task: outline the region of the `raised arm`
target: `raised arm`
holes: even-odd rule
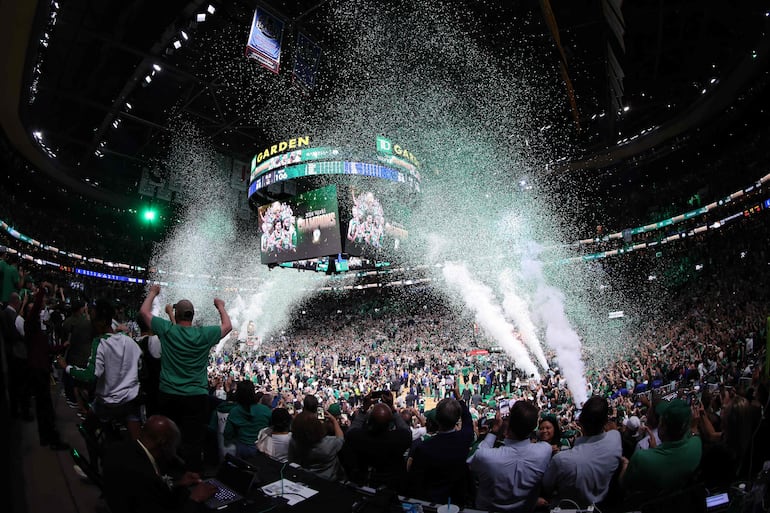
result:
[[[140,308],[140,314],[142,318],[148,327],[152,325],[152,304],[155,298],[159,295],[160,291],[160,286],[154,283],[150,288],[147,296],[142,304]]]
[[[221,338],[223,338],[232,330],[232,326],[231,321],[227,312],[225,308],[225,304],[223,300],[219,298],[215,298],[214,301],[215,308],[216,308],[220,315],[221,323]]]

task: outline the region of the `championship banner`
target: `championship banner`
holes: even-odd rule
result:
[[[316,75],[320,58],[321,48],[307,36],[300,32],[297,38],[297,47],[295,63],[293,74],[294,78],[304,89],[311,90],[315,87]]]
[[[279,72],[282,39],[284,24],[282,20],[270,14],[259,6],[255,11],[249,36],[245,52],[246,57],[255,59],[263,66],[275,73]]]

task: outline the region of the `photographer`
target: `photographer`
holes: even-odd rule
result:
[[[404,454],[410,447],[412,436],[410,428],[393,406],[393,394],[388,391],[370,393],[365,396],[363,408],[357,412],[345,437],[346,442],[352,455],[350,477],[352,481],[374,487],[385,485],[394,489],[398,488],[403,478],[405,468]]]

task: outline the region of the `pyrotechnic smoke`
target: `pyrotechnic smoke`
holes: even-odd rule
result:
[[[472,278],[465,264],[447,262],[442,269],[446,281],[462,298],[468,308],[474,312],[476,320],[481,328],[501,346],[511,357],[516,367],[524,371],[529,376],[533,374],[539,377],[539,371],[528,355],[526,349],[514,336],[514,327],[506,321],[499,305],[494,301],[492,289]]]
[[[299,135],[310,135],[313,146],[339,146],[372,159],[376,135],[384,135],[403,144],[423,162],[423,192],[412,208],[408,240],[403,243],[406,265],[435,264],[452,261],[435,287],[466,303],[487,333],[510,352],[525,372],[536,372],[536,366],[516,338],[489,286],[503,268],[516,268],[520,262],[519,250],[530,241],[557,246],[580,236],[566,221],[555,221],[564,205],[578,203],[581,192],[577,187],[558,195],[542,188],[541,175],[547,164],[568,154],[553,151],[544,140],[545,134],[572,130],[569,121],[546,132],[540,129],[565,107],[558,69],[533,60],[536,53],[513,44],[507,54],[485,48],[472,34],[483,32],[483,20],[456,3],[436,0],[403,0],[391,2],[333,0],[312,13],[333,51],[323,53],[317,88],[307,97],[288,86],[287,76],[272,74],[243,56],[244,26],[207,27],[187,44],[200,55],[195,75],[226,90],[219,98],[227,119],[238,119],[241,126],[258,125],[264,132],[264,146]],[[260,262],[256,232],[237,233],[233,203],[217,194],[229,186],[217,167],[215,153],[190,130],[182,126],[174,133],[173,151],[167,162],[171,175],[181,174],[186,203],[178,224],[153,260],[156,266],[183,273],[156,277],[172,283],[166,292],[172,302],[187,296],[198,308],[198,319],[216,321],[211,299],[230,286],[241,288],[239,302],[230,304],[240,332],[250,319],[256,322],[258,333],[265,335],[287,320],[290,307],[317,287],[325,277],[281,268],[269,273]],[[556,270],[533,261],[538,273],[533,279],[534,290],[508,287],[501,279],[502,305],[539,364],[545,359],[529,314],[543,319],[546,344],[556,349],[563,372],[576,399],[585,397],[579,339],[569,320],[574,320],[583,334],[590,325],[592,349],[608,347],[606,331],[593,306],[602,300],[590,271]],[[517,225],[528,225],[529,233],[513,232]],[[529,179],[526,191],[519,186],[522,177]],[[223,276],[241,277],[240,281],[226,281]],[[213,276],[202,282],[200,274]],[[536,305],[521,305],[532,299]]]
[[[579,406],[583,404],[587,398],[585,367],[582,359],[580,338],[572,326],[565,312],[564,302],[565,298],[563,293],[553,286],[547,283],[543,271],[543,265],[535,257],[522,259],[522,273],[531,280],[535,288],[535,294],[533,307],[539,318],[540,323],[545,327],[545,339],[548,346],[555,350],[561,372],[573,397],[574,403]]]
[[[506,269],[500,273],[499,282],[499,286],[504,298],[502,304],[503,308],[505,312],[515,325],[529,351],[533,354],[541,368],[548,369],[548,364],[541,343],[538,337],[536,328],[531,318],[528,305],[522,297],[517,293],[516,286],[513,279],[511,269]]]
[[[291,307],[305,296],[311,294],[326,277],[312,273],[290,273],[272,272],[260,263],[260,250],[255,228],[239,231],[236,221],[236,213],[227,174],[223,173],[213,150],[191,125],[180,123],[173,137],[172,151],[165,163],[169,174],[182,183],[183,208],[177,219],[178,223],[172,228],[152,259],[152,265],[166,272],[153,278],[166,283],[162,288],[162,294],[154,307],[155,313],[160,314],[165,303],[174,303],[183,298],[191,300],[196,308],[195,318],[197,323],[218,324],[219,319],[213,304],[213,297],[225,298],[228,313],[241,341],[245,338],[248,321],[255,321],[259,338],[274,329],[278,329],[288,321]]]

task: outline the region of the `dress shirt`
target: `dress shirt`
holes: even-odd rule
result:
[[[559,452],[552,459],[543,479],[543,486],[546,492],[556,491],[556,498],[561,499],[571,499],[583,507],[600,502],[606,497],[612,477],[619,465],[622,455],[622,446],[620,434],[616,429],[593,436],[584,436],[577,439],[573,449]]]
[[[503,447],[493,448],[497,436],[491,433],[486,436],[473,456],[469,459],[471,471],[479,478],[476,508],[486,511],[529,512],[533,510],[539,494],[539,485],[551,459],[552,449],[547,442],[532,443],[529,438],[520,441],[505,439]]]

